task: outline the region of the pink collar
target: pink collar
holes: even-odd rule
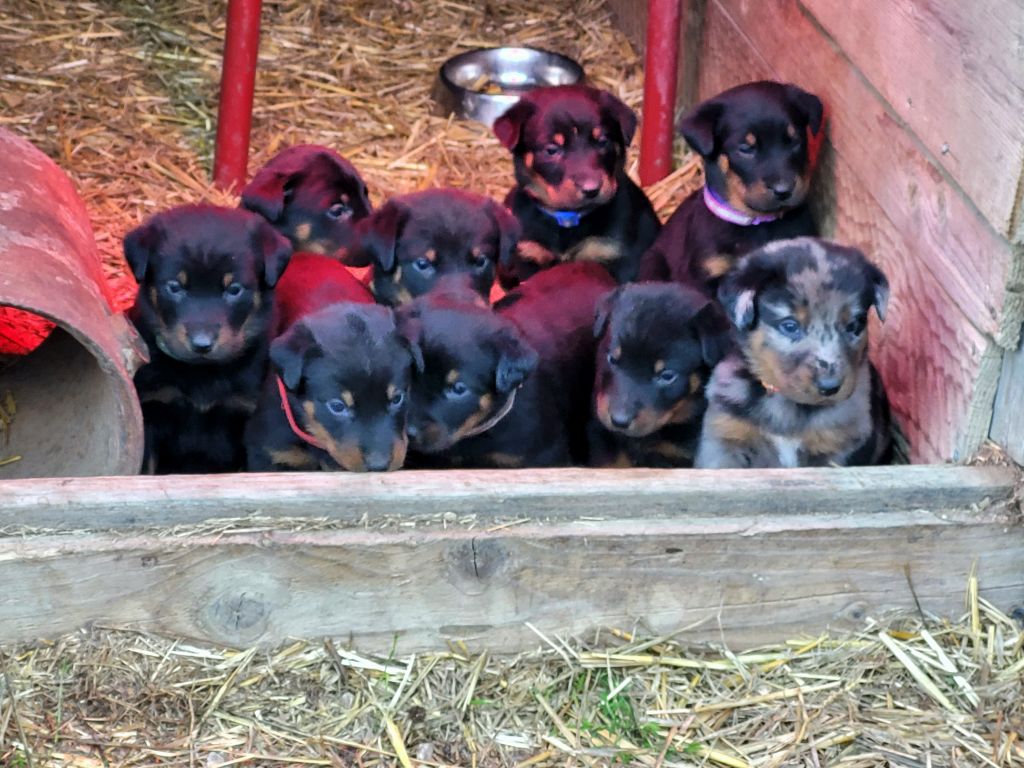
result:
[[[703,200],[709,211],[718,218],[732,224],[740,226],[755,226],[774,221],[780,218],[782,214],[767,214],[760,216],[751,216],[737,210],[721,199],[706,184],[703,189]]]
[[[284,383],[278,375],[276,378],[281,401],[281,407],[284,412],[289,425],[294,434],[305,442],[312,446],[323,450],[324,446],[313,436],[300,428],[296,421],[289,402],[287,390]]]

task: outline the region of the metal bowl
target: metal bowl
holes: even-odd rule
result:
[[[563,55],[538,49],[518,47],[477,48],[455,56],[446,61],[439,70],[435,98],[445,115],[453,113],[481,122],[489,126],[527,91],[537,87],[572,84],[583,81],[584,70],[577,62]]]

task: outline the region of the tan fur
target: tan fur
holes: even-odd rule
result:
[[[234,280],[234,274],[229,272],[223,276],[222,280],[222,284],[224,288],[226,288],[231,285]]]
[[[695,394],[699,392],[704,383],[701,375],[695,372],[690,375],[689,380],[689,388],[690,394]]]
[[[394,440],[392,447],[390,460],[387,471],[394,471],[400,469],[403,465],[407,453],[408,441],[405,437]]]
[[[306,428],[309,433],[320,442],[324,449],[341,468],[350,471],[365,471],[365,465],[361,451],[355,443],[337,443],[330,433],[315,417],[315,404],[311,401],[303,401],[303,410],[306,416]]]
[[[723,412],[709,415],[707,425],[716,438],[723,441],[743,445],[747,445],[755,443],[762,439],[761,432],[754,422]]]
[[[489,393],[480,396],[478,403],[478,409],[475,413],[471,414],[455,432],[453,442],[460,440],[482,423],[491,415],[493,404],[493,396]]]
[[[456,369],[452,369],[447,373],[446,378],[446,383],[450,385],[455,383],[460,378],[460,372]]]
[[[568,251],[563,257],[563,261],[584,261],[600,263],[607,263],[619,260],[622,256],[622,244],[615,240],[610,238],[591,237],[586,239]]]
[[[557,260],[557,256],[543,246],[534,241],[523,241],[518,243],[517,250],[518,255],[526,261],[534,263],[543,266],[550,264]]]
[[[424,258],[431,262],[435,262],[437,258],[437,253],[436,249],[431,248],[424,251]]]
[[[665,369],[666,365],[664,360],[659,359],[654,362],[654,373],[659,374]]]
[[[353,393],[349,390],[344,390],[340,393],[340,397],[347,407],[353,407],[355,402]]]
[[[756,146],[756,136],[752,133],[748,132],[745,136],[745,141],[748,145],[752,146]]]
[[[184,287],[187,287],[188,283],[188,274],[183,270],[178,273],[176,277],[177,281]]]
[[[689,463],[693,461],[693,451],[687,449],[675,443],[668,441],[659,441],[650,449],[653,453],[674,463]]]
[[[393,384],[388,384],[386,390],[386,396],[389,401],[397,395],[399,391],[397,386]]]
[[[724,275],[732,268],[734,259],[724,254],[713,254],[704,258],[702,262],[702,266],[705,273],[709,278],[714,279],[720,278]]]
[[[153,402],[167,404],[184,401],[186,399],[182,391],[176,387],[170,386],[164,386],[154,390],[139,394],[141,402]]]
[[[560,146],[564,146],[566,140],[564,134],[558,133],[553,135],[552,140],[556,145]]]
[[[294,231],[295,239],[299,241],[304,242],[308,240],[312,232],[312,228],[311,223],[305,222],[296,226]]]
[[[286,467],[301,470],[314,470],[318,468],[318,464],[315,458],[311,455],[309,451],[297,446],[292,446],[282,450],[268,450],[267,453],[272,463],[277,466]]]
[[[487,454],[484,458],[487,463],[499,468],[521,468],[524,462],[522,457],[507,453],[501,452],[492,452]]]
[[[852,441],[850,436],[842,429],[838,427],[831,429],[818,429],[805,431],[801,436],[804,448],[809,455],[816,456],[830,456],[838,454],[850,448]]]

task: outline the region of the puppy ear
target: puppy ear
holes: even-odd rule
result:
[[[392,272],[395,267],[397,243],[409,215],[409,209],[397,201],[391,200],[357,225],[357,244],[344,260],[349,266],[365,267],[373,263],[385,272]]]
[[[281,217],[294,185],[298,179],[298,172],[284,172],[263,166],[256,174],[252,180],[243,188],[241,196],[241,207],[259,214],[272,223],[278,221]]]
[[[605,333],[610,317],[613,308],[617,302],[622,292],[622,286],[609,292],[597,302],[595,313],[595,320],[593,328],[593,334],[594,338],[601,338]]]
[[[271,363],[287,388],[291,390],[296,390],[301,380],[303,370],[307,360],[314,356],[316,345],[312,332],[304,323],[299,322],[292,325],[286,333],[272,342],[269,353]]]
[[[263,219],[257,219],[252,226],[252,236],[253,248],[262,259],[264,276],[264,283],[269,287],[273,287],[282,275],[292,255],[292,246],[290,241]]]
[[[499,140],[506,149],[514,152],[521,140],[522,128],[525,123],[534,113],[536,108],[532,103],[524,99],[520,99],[500,116],[493,125],[493,131]]]
[[[723,107],[719,102],[709,101],[699,105],[682,117],[678,127],[680,133],[691,147],[704,158],[710,158],[714,156],[717,143],[717,137],[718,123],[722,115]]]
[[[787,85],[786,89],[789,100],[805,117],[808,126],[813,134],[817,135],[822,127],[824,108],[823,104],[818,97],[794,85]]]
[[[397,330],[402,343],[407,347],[413,360],[415,370],[421,374],[424,370],[425,365],[421,348],[422,330],[422,320],[419,307],[414,304],[406,304],[394,311]]]
[[[536,367],[538,362],[538,356],[535,350],[523,341],[517,332],[509,329],[502,332],[497,341],[497,350],[500,355],[496,371],[496,388],[501,393],[508,393],[523,383]]]
[[[490,213],[496,224],[499,234],[499,244],[497,258],[497,264],[505,264],[509,263],[516,249],[521,232],[521,228],[517,219],[508,208],[490,199],[488,206]]]
[[[123,245],[126,260],[137,282],[142,282],[151,260],[162,243],[165,237],[165,232],[159,220],[153,219],[130,231],[124,238]]]
[[[606,91],[600,91],[598,97],[602,108],[618,125],[624,147],[628,147],[631,143],[636,131],[638,120],[635,112],[618,98]]]
[[[882,271],[876,266],[868,261],[865,268],[868,279],[873,287],[873,302],[880,321],[885,322],[888,304],[890,292],[888,280]]]
[[[729,351],[733,345],[731,325],[717,301],[709,299],[694,317],[694,324],[696,328],[701,346],[703,361],[708,368],[713,368]]]

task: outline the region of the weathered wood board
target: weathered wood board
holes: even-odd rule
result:
[[[1024,11],[1019,0],[931,0],[898,0],[881,5],[875,0],[801,0],[800,5],[821,27],[894,112],[922,142],[922,153],[950,174],[998,233],[1007,238],[1012,232],[1013,213],[1024,164]]]
[[[1024,464],[1024,349],[1005,355],[991,423],[991,438],[1004,447],[1012,458],[1020,464]]]
[[[527,623],[550,635],[576,634],[599,626],[638,626],[656,634],[694,625],[683,636],[690,640],[713,639],[743,647],[834,627],[853,627],[884,610],[915,605],[943,615],[959,614],[967,575],[976,564],[986,598],[1007,609],[1024,601],[1024,530],[1008,511],[1016,475],[1001,468],[892,467],[860,470],[809,470],[798,472],[578,471],[403,473],[385,477],[306,475],[199,478],[130,478],[64,481],[14,481],[0,485],[0,498],[19,507],[4,525],[51,519],[58,510],[66,527],[77,528],[106,505],[112,512],[97,525],[115,524],[128,530],[0,537],[0,644],[50,636],[90,623],[124,626],[231,645],[273,644],[292,636],[338,636],[370,651],[435,649],[456,638],[493,651],[517,651],[540,643]],[[253,513],[347,518],[349,524],[318,530],[283,521],[146,532],[138,526],[182,524],[190,518]]]

